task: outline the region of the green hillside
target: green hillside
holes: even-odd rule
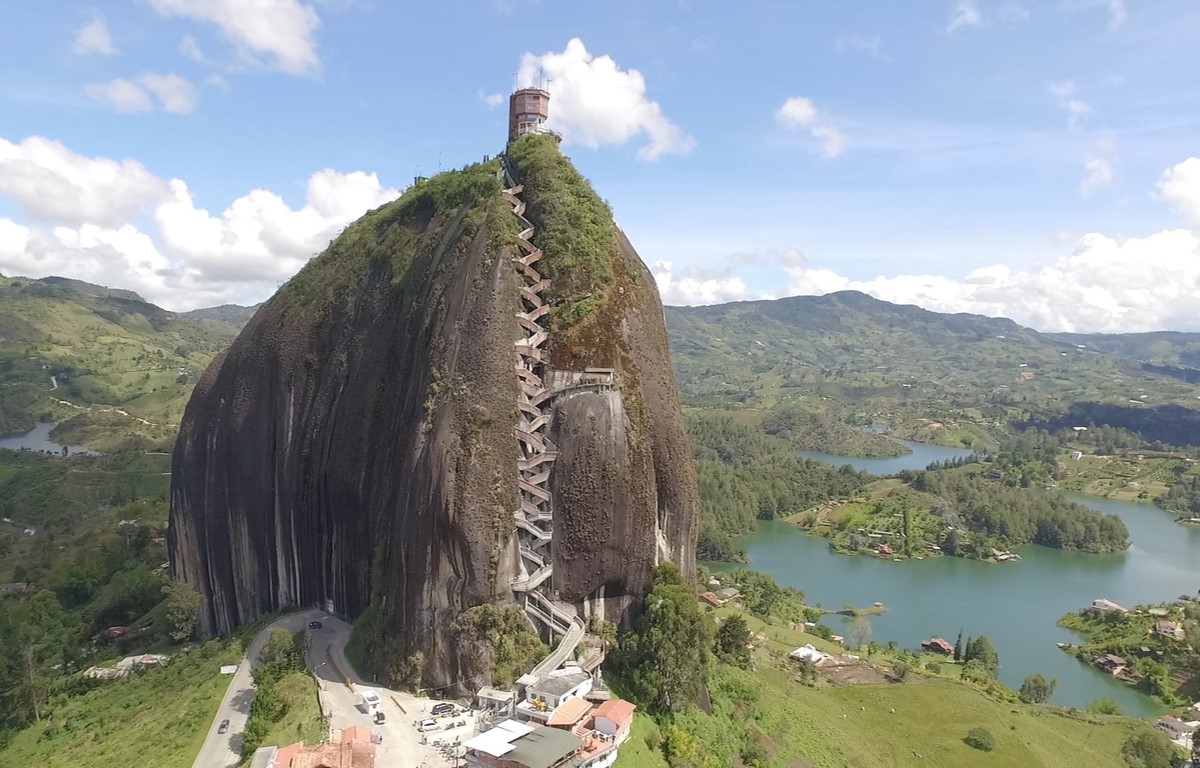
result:
[[[231,342],[238,329],[221,321],[188,319],[147,303],[135,294],[61,278],[35,279],[0,277],[0,434],[29,430],[39,418],[61,422],[55,436],[59,441],[84,444],[102,451],[169,447],[195,380],[213,358]]]
[[[773,409],[782,403],[799,402],[856,424],[886,424],[895,435],[951,445],[987,443],[1015,422],[1035,423],[1066,414],[1086,419],[1095,412],[1109,424],[1139,429],[1148,442],[1167,439],[1159,435],[1179,413],[1168,406],[1198,406],[1196,387],[1177,375],[1149,370],[1131,353],[1165,343],[1160,339],[1105,341],[1114,337],[1050,335],[1025,328],[1010,320],[963,314],[941,314],[910,306],[893,305],[855,292],[699,307],[667,307],[667,318],[677,379],[686,403],[698,407]],[[1175,357],[1163,361],[1185,364],[1192,335],[1180,334]],[[1170,418],[1152,418],[1161,411]]]

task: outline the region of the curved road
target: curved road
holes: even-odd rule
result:
[[[345,645],[349,640],[352,626],[320,610],[312,609],[278,619],[260,630],[249,646],[213,720],[206,740],[193,764],[193,768],[234,768],[239,761],[242,738],[255,692],[251,675],[252,661],[256,659],[271,630],[281,628],[294,632],[306,629],[310,620],[322,621],[322,628],[308,631],[310,642],[306,662],[316,680],[322,705],[333,729],[362,724],[383,738],[377,749],[377,765],[434,766],[445,764],[434,746],[421,743],[421,735],[413,726],[413,721],[428,717],[433,701],[363,682],[345,657]],[[386,722],[378,725],[357,706],[356,688],[370,685],[382,695]],[[467,727],[430,734],[436,738],[468,738],[474,734],[473,718]],[[216,732],[224,719],[231,721],[225,734]]]
[[[254,695],[254,687],[251,675],[252,661],[256,659],[271,630],[281,628],[294,632],[304,629],[311,619],[324,619],[325,613],[315,610],[288,615],[267,625],[254,637],[225,694],[214,718],[205,741],[193,764],[193,768],[233,768],[239,762],[242,737]],[[219,724],[227,718],[231,723],[226,733],[218,734]]]

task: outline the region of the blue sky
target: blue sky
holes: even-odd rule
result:
[[[264,0],[251,9],[236,0],[143,0],[79,3],[49,1],[0,9],[0,272],[69,275],[134,289],[169,308],[261,300],[354,217],[397,194],[417,174],[458,166],[501,150],[513,77],[550,78],[552,120],[566,136],[564,149],[591,180],[656,275],[668,303],[695,303],[853,288],[930,308],[1001,314],[1051,330],[1200,329],[1200,122],[1200,5],[1193,0],[1140,3],[1111,0],[721,3],[692,0],[588,3],[518,0],[400,4],[352,0]]]

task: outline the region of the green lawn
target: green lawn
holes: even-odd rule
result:
[[[957,665],[939,658],[940,676],[910,672],[906,681],[835,687],[822,680],[816,688],[797,683],[787,652],[807,642],[827,652],[841,653],[841,648],[807,634],[745,616],[754,639],[756,668],[749,672],[718,664],[708,680],[713,706],[712,717],[693,710],[657,726],[647,717],[639,717],[617,768],[663,768],[663,746],[675,749],[692,768],[718,768],[746,764],[748,757],[772,768],[867,768],[991,766],[998,768],[1124,768],[1119,747],[1131,732],[1150,725],[1128,717],[1094,715],[1048,706],[1032,706],[988,694],[978,687],[956,680]],[[997,745],[991,753],[978,752],[962,740],[976,726],[989,729]],[[890,653],[872,655],[873,664],[888,667],[895,661]],[[718,618],[737,612],[727,606],[713,611]]]
[[[616,768],[668,768],[668,764],[661,750],[656,746],[652,748],[648,743],[648,739],[657,744],[657,739],[661,738],[658,727],[648,715],[638,711],[634,718],[629,739],[620,749],[619,756],[615,764]]]
[[[326,736],[326,729],[322,720],[317,698],[317,684],[307,671],[291,673],[279,683],[280,696],[287,704],[287,712],[279,722],[272,724],[263,740],[263,744],[281,746],[300,741],[310,745],[320,742]]]
[[[102,684],[83,695],[57,698],[51,705],[49,714],[41,723],[17,733],[0,754],[0,768],[114,768],[128,766],[154,766],[158,768],[190,768],[198,752],[231,678],[218,674],[219,665],[238,662],[242,653],[240,644],[211,642],[189,655],[176,657],[166,668],[135,674],[125,679]]]
[[[1137,724],[1122,718],[1093,718],[1094,723],[1028,707],[999,702],[966,685],[933,681],[890,685],[812,689],[795,684],[785,672],[762,670],[754,676],[763,683],[755,721],[768,736],[777,764],[784,765],[806,757],[817,767],[891,768],[895,766],[988,766],[1020,768],[1110,768],[1123,768],[1119,746]],[[970,729],[979,726],[988,728],[996,738],[996,749],[990,753],[977,752],[962,741]]]

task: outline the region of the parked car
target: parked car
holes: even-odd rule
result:
[[[316,620],[308,622],[308,627],[311,629],[318,629],[322,628],[322,622]]]
[[[230,719],[223,719],[219,725],[218,730],[218,734],[225,734],[229,730],[230,724]]]
[[[374,717],[374,724],[383,724],[385,721],[385,716],[384,712],[380,711],[376,711]]]
[[[444,702],[433,705],[431,712],[435,717],[438,716],[451,715],[456,713],[456,708],[454,704],[447,702]]]
[[[425,732],[437,730],[440,728],[440,724],[434,719],[426,719],[419,723],[418,730],[421,732]]]

